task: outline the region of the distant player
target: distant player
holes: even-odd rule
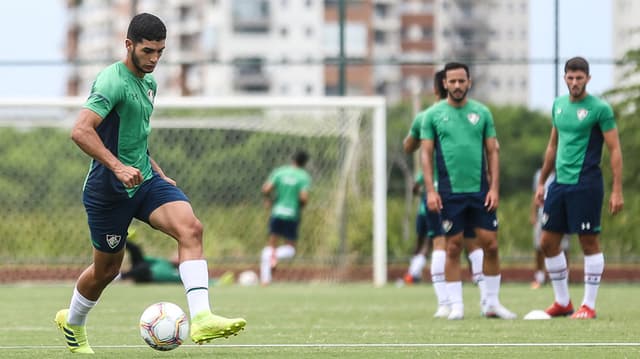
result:
[[[451,305],[450,320],[463,319],[464,311],[460,265],[460,256],[463,244],[464,227],[473,226],[478,240],[484,251],[484,278],[486,298],[482,311],[485,316],[512,319],[517,317],[499,302],[500,276],[497,233],[498,226],[496,212],[499,202],[499,164],[498,143],[491,113],[485,105],[466,97],[471,85],[468,65],[454,62],[445,65],[445,83],[448,93],[447,100],[439,102],[428,110],[422,122],[421,133],[422,168],[424,174],[428,208],[432,211],[441,212],[447,244],[447,254],[445,268],[447,291]],[[438,173],[437,188],[433,172],[436,167]]]
[[[608,147],[612,177],[612,185],[608,209],[613,216],[622,210],[624,204],[622,188],[622,154],[613,111],[606,102],[589,94],[586,89],[590,77],[588,61],[581,57],[575,57],[566,61],[564,79],[570,94],[556,98],[552,108],[552,128],[536,193],[538,205],[544,204],[542,235],[542,248],[545,255],[545,263],[554,291],[555,302],[545,311],[553,317],[571,315],[576,319],[591,319],[596,317],[596,299],[604,267],[604,256],[599,244],[599,234],[601,230],[601,213],[604,196],[603,178],[600,167],[603,143]],[[561,243],[564,233],[577,233],[584,255],[584,296],[580,308],[575,312],[569,295],[568,278],[568,265],[561,249]],[[556,178],[545,195],[544,183],[555,168]]]
[[[272,280],[272,270],[276,267],[278,260],[293,258],[296,252],[296,245],[302,210],[309,200],[309,191],[311,184],[311,178],[309,174],[304,168],[309,158],[307,152],[300,150],[293,155],[292,164],[280,167],[274,170],[263,185],[262,190],[265,200],[265,205],[271,210],[269,224],[269,236],[267,246],[262,250],[260,266],[260,279],[262,285],[269,285]],[[278,239],[284,239],[284,244],[278,246]]]
[[[424,183],[424,177],[421,171],[417,176],[413,189],[414,193],[420,195],[420,202],[416,221],[417,245],[408,270],[404,278],[405,283],[412,283],[417,279],[421,277],[423,269],[426,263],[426,256],[431,250],[431,266],[430,270],[432,283],[438,303],[438,307],[433,317],[447,317],[450,313],[450,308],[444,273],[445,273],[446,243],[442,226],[442,221],[439,213],[427,210],[425,195],[423,191]],[[465,245],[470,263],[473,281],[477,284],[480,291],[481,302],[485,301],[485,286],[483,274],[483,252],[474,239],[475,235],[473,228],[465,228]],[[408,154],[416,151],[420,146],[420,132],[423,120],[429,108],[417,115],[413,122],[409,132],[403,141],[404,152]],[[444,70],[440,70],[434,74],[433,90],[437,100],[441,101],[447,99],[447,91],[444,85]],[[434,169],[434,177],[437,177],[437,169]]]
[[[537,289],[546,283],[546,272],[544,266],[544,255],[541,248],[542,218],[543,218],[543,207],[537,205],[537,201],[535,195],[541,171],[539,168],[534,174],[533,185],[533,195],[530,216],[530,223],[533,227],[533,244],[535,252],[535,265],[534,278],[531,284],[531,289]],[[562,238],[561,247],[568,261],[568,252],[570,240],[570,235],[566,234]],[[555,171],[550,174],[550,175],[545,182],[545,194],[548,190],[548,186],[555,180]]]

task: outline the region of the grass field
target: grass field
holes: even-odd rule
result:
[[[157,352],[147,347],[139,336],[137,322],[140,314],[147,305],[160,300],[172,301],[187,309],[181,285],[156,285],[138,286],[118,282],[107,289],[88,321],[89,338],[98,358],[430,358],[434,357],[451,358],[640,358],[640,308],[636,301],[640,294],[640,287],[636,285],[602,285],[598,302],[598,319],[586,321],[571,320],[564,318],[538,321],[485,319],[479,315],[478,294],[476,287],[465,285],[466,318],[460,322],[431,318],[436,306],[432,288],[426,285],[398,288],[392,285],[375,289],[369,284],[277,284],[267,288],[230,286],[211,288],[212,303],[216,312],[229,316],[244,316],[248,322],[247,329],[237,337],[219,340],[204,346],[196,346],[190,342],[171,352]],[[53,321],[54,312],[67,305],[73,287],[71,283],[58,284],[28,284],[0,286],[0,299],[3,324],[0,329],[0,358],[61,358],[70,356]],[[532,291],[524,284],[507,284],[502,287],[501,301],[521,317],[530,310],[545,308],[552,301],[552,289],[548,287]],[[572,286],[573,303],[579,305],[582,297],[582,286]]]

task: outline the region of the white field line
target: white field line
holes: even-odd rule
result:
[[[594,342],[576,343],[571,343],[351,343],[333,344],[329,343],[325,344],[250,344],[227,344],[213,345],[215,344],[203,345],[188,344],[180,346],[183,348],[267,348],[271,347],[282,348],[378,348],[393,347],[397,348],[408,347],[426,347],[430,348],[445,347],[636,347],[640,347],[640,342]],[[0,345],[0,350],[19,349],[66,349],[61,345],[26,345],[22,346]],[[93,348],[105,348],[110,349],[125,348],[144,348],[148,346],[144,345],[92,345]]]

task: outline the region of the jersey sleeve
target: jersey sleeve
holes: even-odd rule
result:
[[[420,139],[421,125],[422,121],[423,113],[419,113],[414,119],[408,134],[411,137],[418,140]]]
[[[497,137],[493,117],[491,112],[486,106],[483,110],[483,116],[485,116],[486,120],[484,131],[484,137],[487,138],[493,138]]]
[[[309,190],[311,187],[312,181],[311,176],[307,173],[306,172],[304,178],[303,183],[301,189],[303,191],[309,191]]]
[[[422,140],[423,139],[434,140],[435,132],[433,126],[434,111],[427,111],[423,116],[420,125],[420,134],[419,138]]]
[[[601,127],[602,132],[606,132],[615,128],[616,128],[616,125],[613,111],[610,105],[604,102],[600,110],[599,123],[600,129]]]
[[[124,84],[116,80],[118,78],[112,75],[110,71],[102,71],[97,77],[92,86],[90,95],[83,107],[91,110],[104,119],[122,99],[124,90]]]

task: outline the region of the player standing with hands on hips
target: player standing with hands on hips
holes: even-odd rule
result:
[[[83,187],[83,201],[87,214],[93,248],[93,263],[83,271],[76,283],[69,308],[61,310],[55,315],[55,322],[63,333],[67,347],[73,353],[94,353],[87,339],[85,323],[89,312],[96,304],[104,289],[119,273],[125,251],[128,227],[134,217],[174,238],[178,243],[179,270],[186,293],[191,319],[190,335],[195,343],[201,344],[216,338],[233,336],[245,327],[246,321],[241,318],[229,319],[212,314],[209,301],[207,263],[203,256],[203,226],[195,215],[187,197],[149,155],[148,138],[151,128],[149,122],[158,86],[151,75],[165,49],[166,27],[158,17],[145,13],[134,16],[129,25],[125,42],[126,58],[109,66],[99,73],[71,132],[71,139],[87,154],[92,157],[91,166]]]
[[[566,62],[564,79],[570,94],[556,98],[552,110],[552,128],[536,193],[538,204],[544,206],[541,243],[545,258],[545,264],[554,289],[555,302],[544,311],[552,317],[572,315],[573,319],[592,319],[596,317],[595,307],[597,295],[604,267],[604,256],[599,245],[601,213],[604,195],[603,179],[600,167],[603,143],[608,147],[612,176],[612,188],[607,211],[614,215],[623,210],[622,175],[623,160],[618,134],[612,109],[606,102],[587,93],[586,87],[590,79],[588,62],[583,57],[573,57]],[[584,256],[584,296],[580,308],[575,312],[569,295],[567,262],[561,248],[561,239],[565,233],[577,233]],[[545,198],[544,183],[555,167],[556,179],[551,183]]]

